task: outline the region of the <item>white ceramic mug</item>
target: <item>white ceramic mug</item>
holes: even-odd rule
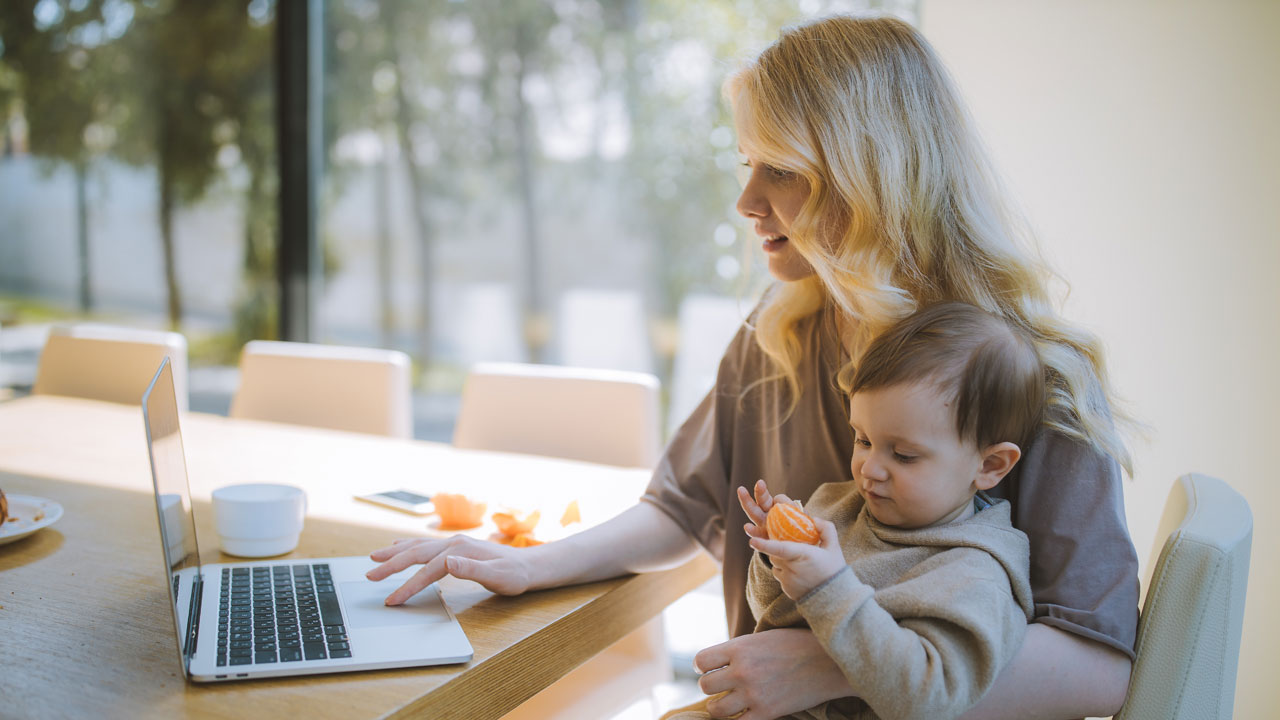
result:
[[[255,558],[279,555],[290,552],[297,547],[307,508],[306,495],[302,489],[284,484],[240,484],[223,487],[213,491],[212,496],[216,527],[223,552],[230,555]]]

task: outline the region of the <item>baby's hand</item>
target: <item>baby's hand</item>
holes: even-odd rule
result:
[[[781,585],[784,593],[793,600],[797,600],[845,567],[846,563],[841,550],[835,527],[829,520],[814,517],[814,523],[820,534],[820,539],[817,545],[769,539],[761,534],[753,534],[750,546],[769,556],[773,569],[773,573]]]
[[[760,478],[755,485],[755,499],[745,487],[738,487],[737,492],[739,501],[750,521],[743,526],[747,536],[768,539],[768,534],[766,529],[766,515],[777,499],[786,499],[782,494],[776,498],[770,494],[764,481]]]

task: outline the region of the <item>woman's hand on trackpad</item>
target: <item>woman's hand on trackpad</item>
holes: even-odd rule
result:
[[[527,564],[530,548],[514,548],[461,535],[448,538],[423,538],[398,540],[393,545],[371,552],[370,559],[382,563],[365,574],[368,579],[377,581],[417,564],[424,565],[411,578],[386,598],[385,605],[399,605],[447,574],[459,578],[475,581],[492,592],[504,595],[517,595],[529,590],[530,574]]]

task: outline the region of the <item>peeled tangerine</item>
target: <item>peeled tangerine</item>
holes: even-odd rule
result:
[[[487,508],[486,503],[473,500],[461,494],[436,493],[431,497],[436,511],[441,520],[440,527],[447,529],[467,529],[476,527],[482,524],[484,515]]]
[[[496,512],[491,516],[499,532],[510,537],[514,537],[531,532],[537,525],[540,518],[540,510],[535,510],[527,514],[515,512]]]
[[[818,544],[820,535],[812,519],[802,510],[798,504],[783,501],[775,503],[769,511],[766,518],[766,529],[771,539],[790,541],[811,544]]]

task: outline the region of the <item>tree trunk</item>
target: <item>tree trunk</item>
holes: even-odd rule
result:
[[[271,205],[275,199],[267,195],[266,184],[268,162],[266,150],[251,142],[242,142],[240,146],[244,163],[251,176],[245,199],[243,277],[244,288],[235,313],[235,334],[237,347],[251,340],[278,337],[278,313],[273,312],[272,296],[276,281],[276,276],[271,233]]]
[[[176,275],[173,227],[174,202],[172,195],[172,187],[168,181],[162,180],[160,191],[160,218],[164,273],[167,295],[167,310],[168,324],[171,330],[178,331],[181,323],[182,310],[179,286]]]
[[[377,229],[377,253],[379,320],[382,347],[393,348],[395,320],[392,292],[392,254],[390,220],[391,211],[390,192],[393,170],[393,166],[390,156],[392,145],[386,133],[382,133],[383,152],[381,161],[375,171],[375,204],[374,213]]]
[[[522,232],[525,249],[525,338],[530,359],[535,362],[543,362],[548,324],[542,300],[540,246],[535,190],[532,141],[528,107],[522,91],[531,52],[528,26],[522,23],[517,26],[514,50],[518,59],[514,90],[519,192],[522,212]]]
[[[162,246],[163,269],[167,294],[167,310],[168,324],[171,330],[179,331],[182,315],[182,305],[176,270],[173,218],[176,207],[175,191],[168,140],[168,118],[161,118],[158,166],[159,200],[159,218]]]
[[[82,160],[74,163],[76,194],[76,204],[79,304],[80,312],[86,314],[91,311],[93,304],[91,288],[91,266],[88,223],[88,201],[87,197],[88,161]]]
[[[399,34],[394,11],[383,14],[390,43],[390,58],[396,73],[395,93],[396,97],[394,119],[402,157],[410,185],[410,206],[414,229],[418,240],[419,300],[419,314],[417,322],[418,349],[417,354],[420,365],[424,370],[429,366],[432,354],[432,291],[434,284],[434,233],[427,206],[426,181],[415,162],[416,153],[412,135],[412,117],[406,90]]]
[[[418,241],[419,299],[419,313],[417,326],[419,363],[425,369],[430,362],[432,353],[432,290],[434,282],[433,232],[427,206],[427,196],[424,179],[414,160],[416,154],[412,138],[407,96],[397,83],[397,103],[396,122],[402,156],[410,185],[410,202],[412,219]]]

